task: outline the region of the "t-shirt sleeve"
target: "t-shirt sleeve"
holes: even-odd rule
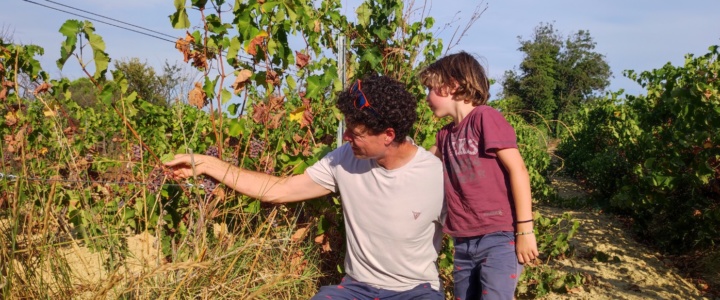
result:
[[[314,164],[306,169],[305,173],[309,175],[313,181],[327,189],[334,192],[338,192],[335,177],[335,167],[340,159],[343,147],[341,147],[331,152]]]
[[[491,108],[483,111],[480,124],[481,128],[482,139],[484,147],[484,154],[494,157],[496,156],[495,152],[498,150],[510,148],[517,148],[517,140],[515,132],[513,128],[500,112]]]

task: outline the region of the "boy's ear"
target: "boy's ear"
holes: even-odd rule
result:
[[[453,79],[447,88],[447,92],[448,91],[450,95],[454,95],[459,87],[459,83],[456,81],[454,80]]]
[[[456,82],[451,83],[453,84],[447,84],[443,86],[438,89],[438,95],[445,97],[452,96],[454,95],[457,90],[459,86]]]

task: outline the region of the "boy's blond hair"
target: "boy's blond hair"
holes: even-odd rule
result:
[[[477,106],[486,104],[489,98],[489,82],[483,66],[471,55],[463,51],[459,53],[448,55],[431,64],[420,73],[420,80],[423,85],[434,90],[442,96],[447,96],[447,92],[452,90],[456,86],[458,87],[452,95],[456,99]]]

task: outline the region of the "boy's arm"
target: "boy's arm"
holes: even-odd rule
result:
[[[175,156],[173,160],[164,164],[174,169],[173,175],[178,178],[187,178],[196,175],[206,175],[214,178],[231,188],[245,195],[259,199],[264,202],[279,203],[295,202],[319,197],[332,192],[313,181],[308,174],[304,174],[282,178],[263,173],[246,170],[229,164],[215,157],[195,154],[180,154]]]
[[[516,222],[521,222],[516,224],[516,228],[518,235],[516,235],[516,250],[519,263],[526,263],[531,261],[538,256],[537,244],[535,236],[533,233],[533,222],[523,222],[521,221],[533,220],[532,207],[532,201],[529,177],[528,171],[520,154],[517,148],[507,148],[496,151],[497,156],[509,175],[510,181],[510,187],[514,200]]]
[[[439,148],[438,149],[437,145],[433,145],[427,150],[431,153],[437,157],[442,159],[441,156],[441,154]]]

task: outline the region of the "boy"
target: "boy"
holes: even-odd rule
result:
[[[536,240],[533,231],[530,184],[528,172],[517,148],[516,136],[513,128],[499,112],[486,104],[489,97],[489,83],[483,67],[468,53],[462,52],[439,59],[420,73],[421,83],[429,89],[427,100],[434,115],[440,118],[450,116],[454,119],[437,133],[436,145],[429,150],[443,160],[444,170],[445,196],[448,210],[443,231],[454,238],[455,248],[453,272],[455,299],[513,299],[522,264],[532,261],[538,254]]]

